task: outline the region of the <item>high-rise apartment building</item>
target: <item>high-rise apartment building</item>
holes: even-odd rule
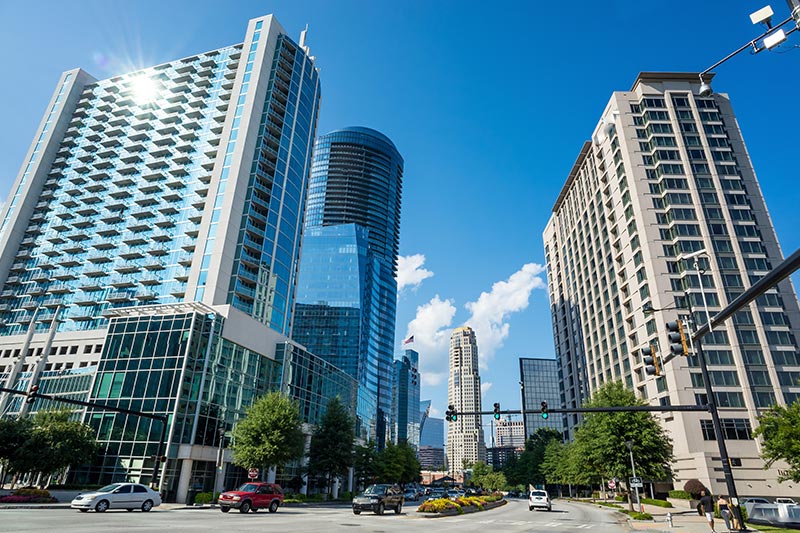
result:
[[[478,361],[478,348],[474,331],[468,326],[456,328],[451,335],[449,353],[448,404],[453,405],[457,413],[470,412],[478,412],[482,411],[481,390]],[[458,415],[456,422],[448,422],[447,433],[446,450],[449,472],[454,473],[461,472],[465,465],[481,461],[486,462],[487,458],[481,415]]]
[[[399,240],[403,160],[395,146],[385,135],[369,128],[352,127],[334,131],[318,138],[315,144],[308,195],[308,207],[305,220],[306,234],[301,265],[293,337],[315,354],[346,370],[360,382],[358,410],[359,434],[365,437],[374,437],[381,448],[387,437],[392,406],[393,354],[397,291],[396,274]]]
[[[563,405],[573,408],[606,381],[620,380],[654,405],[705,404],[707,399],[696,357],[678,358],[667,364],[663,378],[645,375],[640,350],[649,344],[665,355],[665,322],[679,318],[705,324],[705,303],[713,316],[782,260],[782,254],[727,94],[699,97],[699,76],[695,73],[641,73],[629,91],[614,92],[590,141],[584,145],[555,204],[544,237],[557,357],[564,387]],[[774,404],[786,405],[800,396],[800,359],[796,339],[800,318],[796,294],[787,279],[704,337],[703,343],[729,454],[742,462],[733,472],[735,479],[746,480],[748,494],[778,495],[777,469],[764,470],[752,432],[760,412]],[[674,441],[676,487],[692,477],[700,480],[716,493],[725,491],[717,444],[709,413],[672,412],[659,415]],[[699,273],[684,256],[704,249]],[[568,431],[574,430],[578,417],[568,416]],[[695,313],[691,318],[686,308],[690,301]]]
[[[250,20],[242,43],[99,81],[78,68],[62,74],[0,217],[0,379],[4,386],[27,390],[36,383],[43,393],[80,398],[168,416],[166,463],[161,479],[153,480],[153,456],[158,453],[159,423],[93,408],[84,415],[103,445],[105,460],[86,471],[73,469],[74,477],[100,484],[120,479],[159,483],[170,499],[185,497],[191,479],[213,490],[220,431],[228,430],[254,398],[275,387],[311,387],[312,378],[336,381],[302,405],[306,422],[315,422],[318,410],[307,402],[325,403],[327,396],[354,397],[355,380],[289,342],[308,179],[320,96],[318,73],[303,41],[294,42],[271,15]],[[1,397],[3,413],[16,414],[29,408],[19,397]],[[225,486],[230,486],[238,474],[231,468]]]
[[[419,354],[415,350],[406,349],[400,357],[394,361],[394,372],[392,424],[392,440],[397,443],[406,442],[415,449],[419,449],[420,443],[420,377],[418,369],[419,363]]]
[[[547,419],[542,417],[542,402],[546,402],[549,409],[561,407],[562,403],[562,379],[559,373],[557,360],[542,358],[520,358],[520,377],[522,400],[521,404],[525,413],[523,421],[525,439],[530,438],[539,428],[550,428],[563,433],[563,416],[548,413]]]
[[[495,441],[494,445],[497,447],[503,447],[522,448],[525,444],[526,436],[523,421],[506,419],[502,419],[494,422],[495,436]]]

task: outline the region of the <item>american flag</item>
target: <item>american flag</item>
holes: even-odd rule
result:
[[[406,345],[414,342],[414,336],[412,335],[403,342],[403,345]]]

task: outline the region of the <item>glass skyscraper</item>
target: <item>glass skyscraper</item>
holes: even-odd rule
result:
[[[80,398],[169,416],[167,462],[161,478],[153,481],[153,444],[161,429],[143,419],[93,408],[84,414],[105,449],[101,463],[74,469],[74,476],[97,483],[124,479],[159,483],[169,498],[184,499],[191,479],[200,481],[208,491],[213,488],[219,430],[228,430],[254,398],[280,386],[304,403],[325,404],[328,396],[352,397],[354,380],[298,347],[288,348],[308,180],[320,95],[318,72],[303,39],[295,43],[271,15],[248,21],[244,42],[98,81],[79,68],[62,74],[0,217],[0,384],[23,391],[38,383],[42,393]],[[40,407],[2,394],[0,411],[11,415]],[[315,423],[319,410],[311,405],[305,421]],[[240,474],[231,469],[228,480]],[[322,387],[317,380],[332,380]]]
[[[558,408],[562,406],[560,379],[558,369],[558,364],[555,359],[533,358],[519,358],[522,401],[522,406],[525,413],[523,421],[524,425],[524,440],[528,439],[540,428],[551,428],[560,432],[563,431],[562,415],[550,414],[546,420],[541,417],[541,405],[543,401],[547,402],[548,408]]]
[[[305,222],[306,231],[299,280],[293,337],[310,351],[350,373],[359,383],[359,436],[375,439],[382,448],[388,435],[388,418],[392,410],[392,369],[397,290],[396,273],[399,238],[403,160],[393,143],[384,135],[368,128],[354,127],[335,131],[320,137],[315,143]]]
[[[392,439],[396,442],[406,442],[415,449],[419,449],[421,428],[420,424],[420,376],[418,371],[419,361],[419,354],[415,350],[407,349],[394,362],[394,375],[392,425]]]

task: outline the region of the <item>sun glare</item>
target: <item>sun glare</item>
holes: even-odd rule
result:
[[[132,95],[137,104],[144,105],[152,103],[158,96],[158,90],[155,81],[145,76],[136,78],[132,82]]]

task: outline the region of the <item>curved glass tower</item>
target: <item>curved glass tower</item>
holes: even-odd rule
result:
[[[358,416],[361,436],[376,439],[381,446],[386,436],[386,417],[391,411],[393,349],[397,292],[396,273],[399,237],[403,166],[402,157],[390,139],[376,130],[360,127],[349,127],[319,137],[315,144],[307,204],[303,250],[299,276],[293,337],[312,352],[345,370],[360,381]],[[347,317],[348,327],[331,329],[330,321]],[[358,321],[354,323],[351,312],[357,310]],[[346,269],[348,273],[346,281],[341,278]]]

